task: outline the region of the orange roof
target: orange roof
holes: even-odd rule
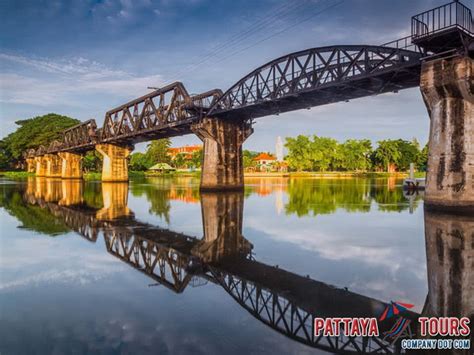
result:
[[[277,159],[273,156],[269,154],[265,153],[260,153],[256,158],[255,156],[254,160],[275,160]]]
[[[168,153],[175,155],[175,154],[184,153],[192,153],[198,151],[202,149],[202,145],[191,145],[193,146],[186,145],[186,146],[170,148],[168,148]]]

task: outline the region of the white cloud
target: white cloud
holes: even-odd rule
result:
[[[46,58],[40,59],[8,54],[0,53],[0,61],[12,63],[16,66],[22,66],[32,69],[31,75],[19,74],[20,70],[14,70],[18,73],[0,73],[1,88],[0,103],[26,104],[44,106],[64,105],[71,106],[80,106],[84,103],[76,96],[83,95],[109,94],[127,98],[144,94],[148,86],[162,85],[164,82],[160,74],[144,76],[136,76],[121,70],[112,69],[100,63],[81,57],[55,60]]]

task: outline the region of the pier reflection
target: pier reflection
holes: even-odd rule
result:
[[[470,317],[471,335],[471,343],[474,342],[473,332],[474,328],[474,216],[466,215],[454,215],[435,211],[425,210],[425,234],[428,276],[428,294],[422,314],[428,317]]]

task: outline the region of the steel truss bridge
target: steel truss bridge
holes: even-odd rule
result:
[[[241,79],[224,93],[219,88],[197,95],[190,95],[181,82],[175,82],[109,111],[105,115],[103,126],[99,128],[94,120],[87,121],[64,131],[60,140],[52,142],[50,146],[29,150],[24,157],[31,157],[64,151],[79,152],[93,149],[95,144],[106,143],[121,145],[132,145],[139,142],[191,133],[191,126],[205,117],[210,117],[252,122],[255,118],[374,95],[415,87],[419,85],[422,61],[435,57],[444,57],[456,55],[474,55],[474,25],[471,10],[459,2],[455,1],[412,17],[411,36],[382,45],[342,45],[313,48],[285,55],[269,62],[254,70]]]
[[[133,214],[112,220],[101,220],[96,217],[97,210],[82,204],[65,206],[51,199],[47,201],[37,194],[28,191],[23,195],[26,202],[48,210],[66,225],[90,242],[97,242],[101,235],[109,253],[159,284],[178,294],[183,292],[189,286],[202,286],[210,282],[221,286],[239,305],[264,324],[289,338],[312,347],[339,354],[391,354],[400,352],[399,341],[393,344],[382,337],[314,336],[313,317],[376,317],[380,315],[387,304],[383,302],[339,288],[271,266],[256,261],[251,254],[252,245],[245,241],[239,244],[244,247],[235,249],[233,256],[207,263],[195,255],[200,253],[201,240],[135,220]],[[390,329],[394,320],[379,323],[381,332]],[[411,312],[408,316],[415,319],[417,315]]]

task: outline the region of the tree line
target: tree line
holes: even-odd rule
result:
[[[418,170],[426,170],[428,150],[426,145],[422,150],[416,139],[409,141],[400,139],[378,141],[375,150],[370,140],[366,139],[349,139],[342,143],[334,139],[327,137],[301,135],[286,138],[286,146],[288,153],[285,159],[292,171],[370,171],[407,170],[412,162],[416,164]],[[61,138],[61,132],[65,129],[80,123],[77,119],[52,113],[45,115],[17,121],[18,129],[0,140],[0,169],[4,170],[17,168],[22,158],[22,153],[31,148],[36,148],[42,145],[48,146],[53,140]],[[200,168],[202,157],[202,151],[195,152],[190,159],[179,153],[172,161],[167,149],[172,145],[170,139],[160,139],[149,143],[144,153],[136,152],[130,156],[130,169],[136,171],[146,170],[155,164],[165,162],[178,168],[185,167]],[[100,171],[102,163],[100,154],[94,151],[89,151],[84,157],[83,164],[85,171]],[[244,168],[255,165],[254,158],[260,153],[244,150],[243,155]]]
[[[402,139],[390,140],[392,139],[377,141],[377,147],[374,149],[370,140],[366,139],[349,139],[342,143],[334,139],[327,137],[300,135],[294,138],[287,136],[285,146],[288,151],[286,158],[289,168],[294,171],[316,171],[320,172],[331,171],[405,171],[409,169],[410,163],[415,163],[418,170],[425,171],[427,162],[428,152],[427,145],[422,150],[417,140],[407,141]]]

